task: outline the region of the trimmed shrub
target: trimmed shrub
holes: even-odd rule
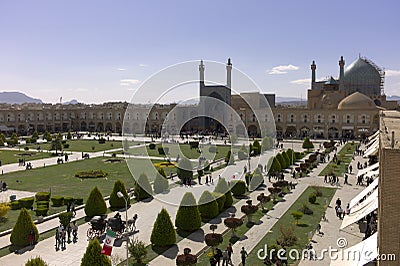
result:
[[[107,208],[106,203],[100,191],[97,186],[93,188],[86,202],[85,209],[86,216],[91,217],[98,215],[102,215],[107,213]]]
[[[135,239],[131,239],[130,238],[128,247],[129,253],[139,265],[142,265],[142,261],[146,258],[147,252],[147,250],[144,242],[139,240],[136,237]]]
[[[317,197],[315,193],[313,193],[309,195],[308,199],[311,204],[315,204],[316,200]]]
[[[264,179],[258,167],[254,172],[250,181],[249,188],[250,192],[251,191],[255,190],[264,183]]]
[[[83,205],[83,198],[74,198],[74,204],[78,206]]]
[[[35,213],[36,211],[36,216],[47,216],[47,215],[49,208],[45,206],[40,206],[36,208]]]
[[[286,168],[286,163],[284,158],[282,154],[280,153],[279,153],[275,156],[279,162],[280,166],[281,166],[282,170]]]
[[[58,217],[59,217],[59,220],[61,224],[62,224],[65,229],[69,223],[70,223],[73,216],[73,213],[71,212],[62,212],[64,213],[60,213]]]
[[[64,197],[60,196],[53,196],[52,198],[51,196],[52,205],[55,207],[59,207],[63,206]]]
[[[198,230],[201,226],[201,218],[199,210],[194,197],[192,193],[188,192],[184,194],[182,199],[176,215],[175,222],[175,226],[179,229],[185,231],[192,232]]]
[[[219,213],[219,207],[217,202],[213,195],[208,190],[204,190],[199,200],[198,204],[198,208],[203,219],[211,219],[216,217]]]
[[[107,176],[109,174],[105,171],[101,170],[92,170],[88,171],[80,171],[75,174],[75,177],[82,178],[103,178]]]
[[[40,192],[36,193],[35,197],[37,201],[50,201],[50,196],[52,195],[48,192]]]
[[[127,192],[124,184],[121,180],[117,180],[116,182],[115,180],[114,186],[109,199],[110,209],[114,209],[115,210],[123,208],[125,208],[125,200],[127,200],[127,204],[130,205],[130,198]],[[121,192],[122,193],[124,198],[119,198],[117,194],[119,192]]]
[[[184,250],[184,254],[181,254],[177,255],[176,260],[176,265],[179,266],[195,266],[197,263],[197,256],[189,253],[191,252],[190,248],[185,248]]]
[[[224,209],[224,207],[226,199],[225,194],[220,193],[216,192],[213,192],[212,194],[216,200],[216,201],[218,205],[219,212],[222,212]]]
[[[149,180],[146,174],[142,173],[136,181],[135,184],[134,193],[137,200],[141,200],[145,199],[153,197],[152,196],[152,188],[150,184]]]
[[[112,265],[110,259],[105,255],[101,254],[101,250],[102,250],[101,246],[97,238],[94,238],[94,239],[90,241],[88,245],[85,253],[81,261],[81,266],[91,266],[95,265],[110,266]]]
[[[282,155],[285,161],[285,168],[288,168],[290,165],[290,158],[288,156],[287,152],[282,152]]]
[[[269,176],[270,175],[275,175],[281,172],[282,171],[282,167],[277,157],[276,156],[269,159],[267,166]]]
[[[149,149],[154,150],[155,150],[156,146],[156,144],[152,143],[149,144]]]
[[[240,180],[235,180],[231,182],[231,192],[232,192],[234,196],[240,196],[245,194],[246,192],[246,183],[244,181]]]
[[[11,210],[16,210],[21,209],[21,206],[18,200],[14,201],[10,203]]]
[[[260,155],[261,153],[261,146],[258,140],[255,140],[253,143],[252,147],[252,151],[253,155]]]
[[[169,215],[167,211],[163,208],[162,209],[158,215],[153,227],[150,240],[153,245],[163,247],[170,246],[176,244],[176,233],[173,224]]]
[[[67,206],[72,204],[73,201],[74,203],[74,199],[71,197],[64,197],[64,201],[63,199],[64,205],[66,205]]]
[[[23,198],[19,200],[18,200],[21,207],[21,208],[32,209],[34,201],[34,198],[33,197],[29,197],[27,198]]]
[[[191,161],[189,160],[185,157],[184,157],[179,161],[177,169],[177,174],[179,178],[179,179],[183,180],[185,179],[192,180],[193,178],[193,170],[192,172],[193,167]]]
[[[25,264],[25,266],[48,266],[48,264],[42,259],[39,257],[35,257],[37,258],[32,258],[28,260]]]
[[[286,152],[290,161],[291,166],[293,163],[294,165],[294,163],[296,159],[294,152],[292,149],[288,149]]]
[[[49,208],[49,201],[38,201],[37,200],[36,205],[38,208],[41,207]]]
[[[18,217],[17,221],[14,226],[10,236],[10,241],[14,246],[19,247],[23,247],[29,245],[29,241],[28,236],[32,229],[34,230],[35,236],[35,241],[36,243],[39,237],[39,233],[28,211],[24,208],[22,208]]]
[[[207,246],[213,247],[213,248],[217,246],[223,242],[223,238],[222,234],[216,233],[208,233],[210,234],[206,234],[204,238],[205,238],[205,242]]]
[[[272,138],[268,136],[267,136],[263,138],[262,142],[261,146],[262,144],[262,151],[264,151],[269,150],[273,148],[273,138]]]
[[[217,184],[214,190],[214,192],[216,192],[224,194],[225,196],[224,208],[230,208],[228,207],[232,206],[233,202],[232,194],[228,185],[225,179],[221,178],[222,179],[219,179]]]
[[[305,149],[309,150],[314,148],[314,146],[312,142],[311,142],[309,137],[306,137],[303,142],[302,148]]]
[[[155,178],[153,185],[154,193],[161,193],[167,190],[168,190],[169,186],[168,179],[167,181],[166,177],[165,177],[158,173]]]
[[[225,158],[225,162],[227,165],[231,165],[234,164],[234,157],[232,153],[231,154],[231,150],[229,150],[226,155]]]
[[[11,208],[10,207],[8,203],[0,203],[0,220],[1,222],[1,218],[5,217],[5,216]]]

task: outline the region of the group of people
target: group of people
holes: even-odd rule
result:
[[[341,199],[339,197],[336,201],[335,212],[336,210],[336,215],[339,219],[343,219],[345,215],[351,214],[350,213],[350,206],[351,205],[347,204],[346,210],[343,209],[341,205],[342,205]]]
[[[7,182],[3,182],[1,179],[0,184],[0,192],[5,191],[6,191],[8,187],[6,183]]]
[[[64,250],[66,249],[66,243],[71,243],[71,233],[72,235],[72,242],[75,243],[77,242],[78,236],[77,238],[78,232],[78,227],[76,223],[76,221],[72,222],[74,223],[69,223],[66,227],[65,229],[61,223],[59,226],[56,230],[56,232],[55,236],[56,242],[55,246],[57,251],[61,249]]]
[[[233,250],[232,245],[230,242],[229,244],[223,252],[221,249],[217,248],[215,254],[210,259],[210,265],[213,266],[220,266],[221,260],[222,262],[222,266],[234,265],[232,263],[232,258]]]

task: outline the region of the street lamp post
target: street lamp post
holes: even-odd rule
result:
[[[128,220],[127,207],[127,200],[124,196],[122,192],[118,191],[117,194],[117,195],[119,198],[123,198],[125,202],[125,209],[126,223],[126,227],[127,225]],[[129,258],[128,253],[128,238],[127,236],[126,243],[126,266],[129,266],[129,262],[128,261]]]

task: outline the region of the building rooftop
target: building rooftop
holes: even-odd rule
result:
[[[380,143],[381,147],[388,148],[400,149],[400,112],[398,111],[390,111],[384,110],[386,111],[381,111],[380,116],[380,126],[381,136]],[[394,140],[393,137],[393,133],[394,135]]]

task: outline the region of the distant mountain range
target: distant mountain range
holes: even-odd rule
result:
[[[42,100],[34,98],[28,96],[23,93],[17,92],[0,92],[0,103],[18,104],[27,103],[42,103]]]

